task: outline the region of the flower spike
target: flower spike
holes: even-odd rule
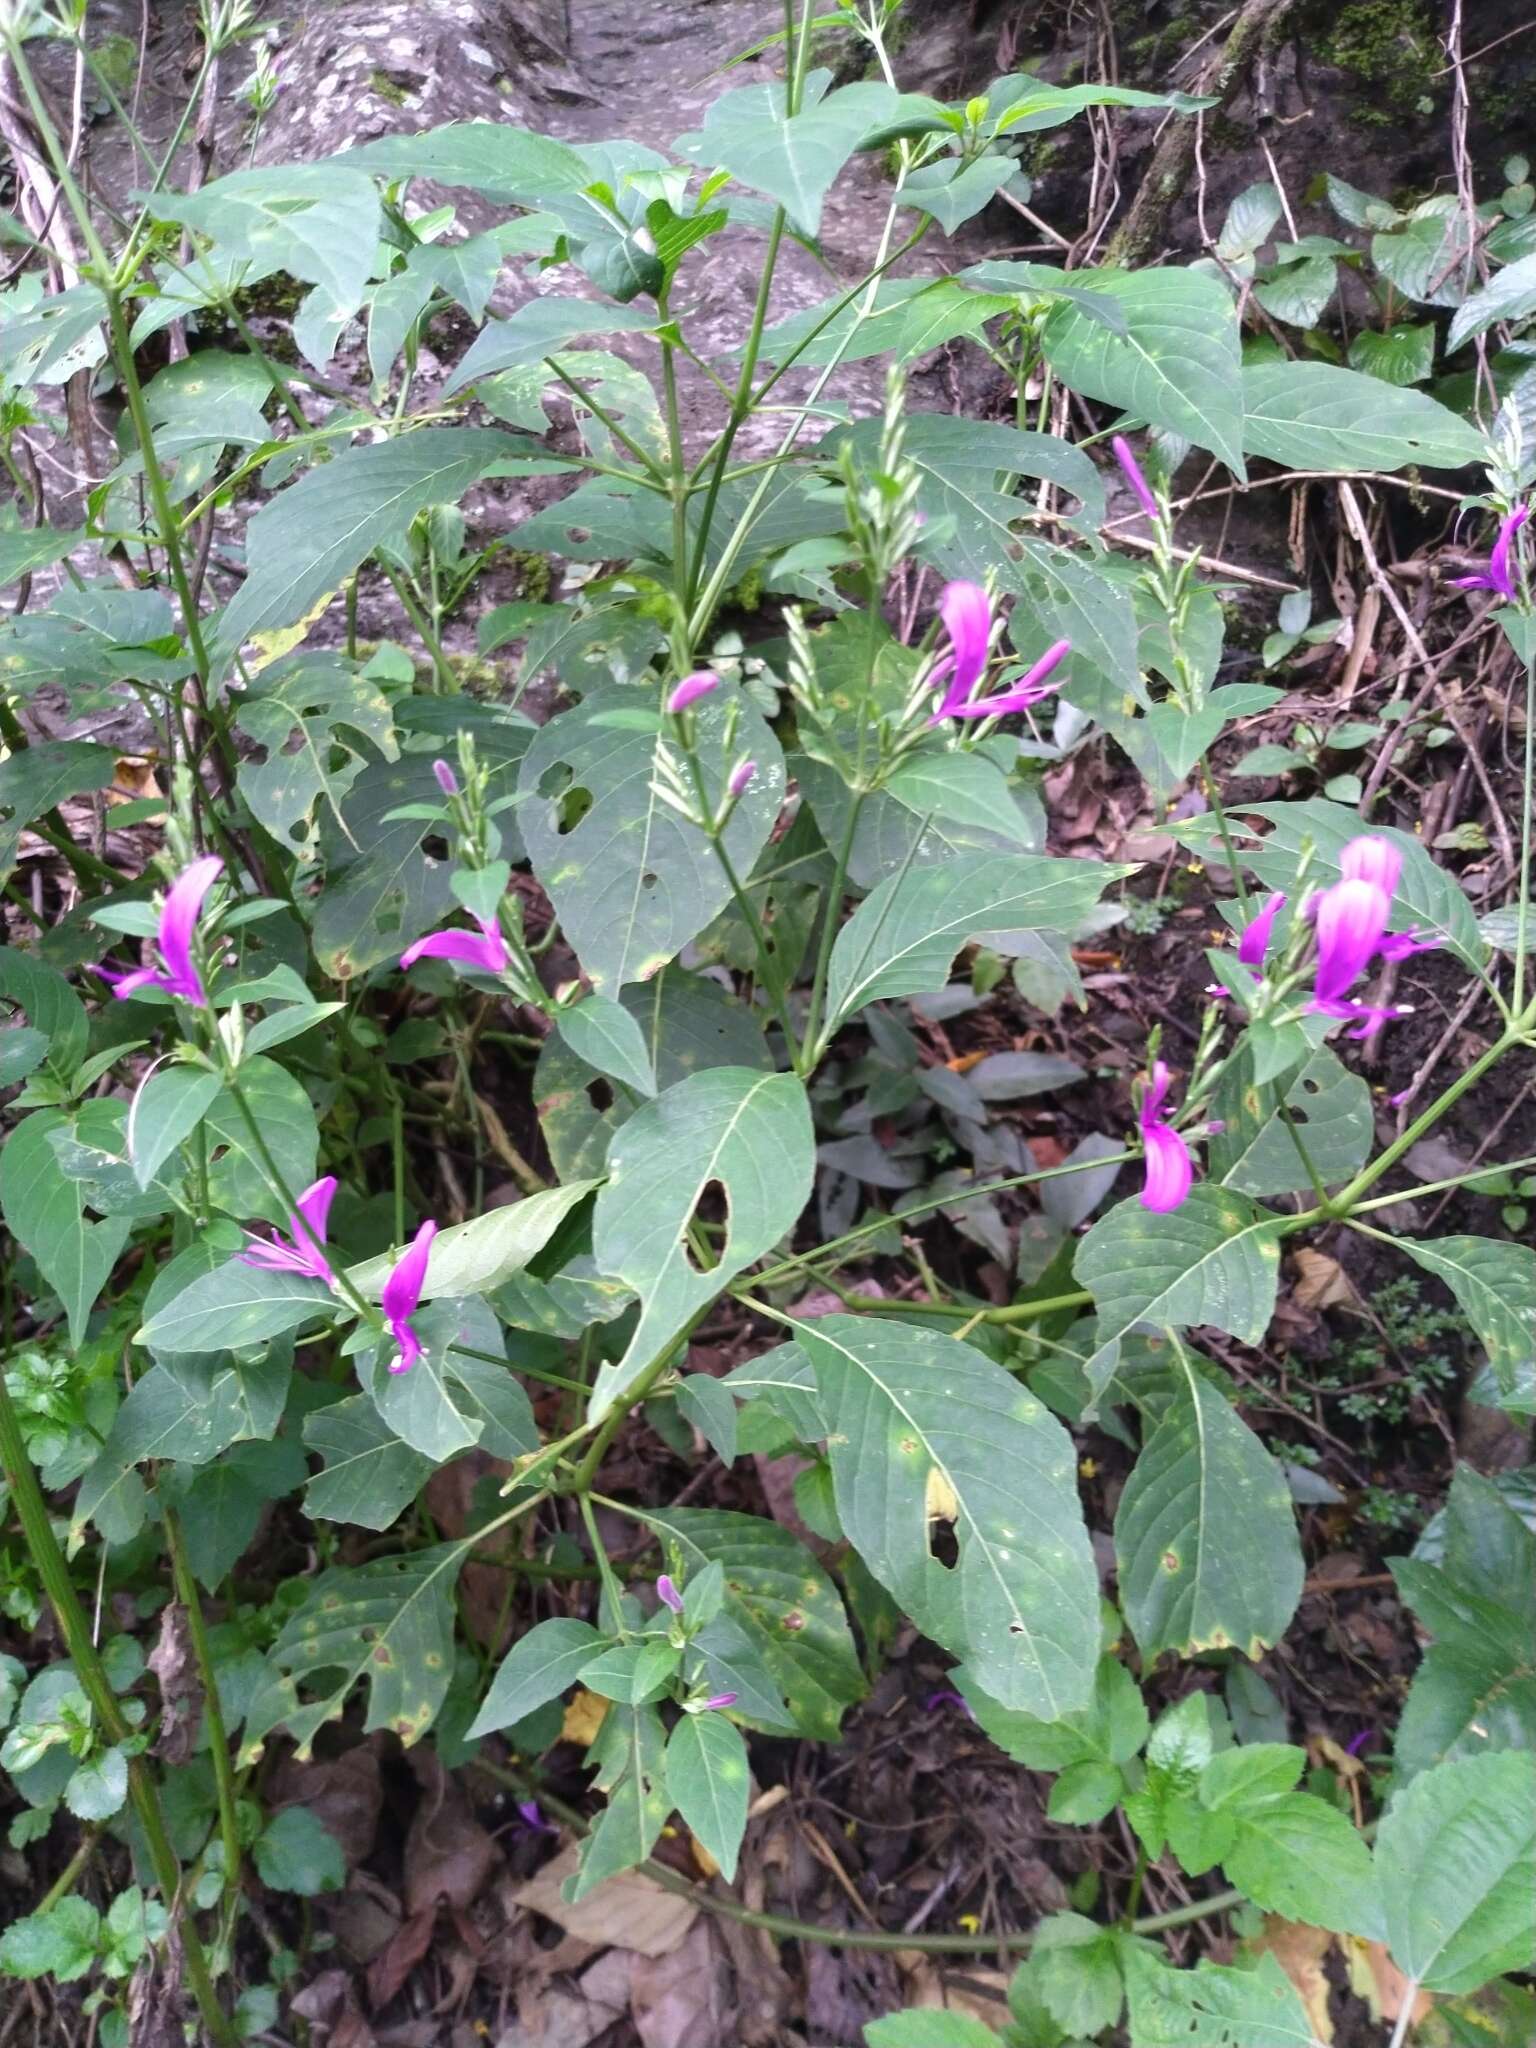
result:
[[[317,1278],[334,1290],[336,1278],[325,1253],[328,1214],[337,1186],[335,1176],[326,1176],[316,1181],[297,1198],[296,1213],[289,1215],[289,1244],[284,1244],[276,1231],[271,1232],[270,1241],[256,1240],[240,1258],[240,1262],[262,1270],[294,1272]]]
[[[1454,587],[1470,590],[1487,589],[1509,602],[1516,602],[1517,588],[1512,559],[1516,535],[1529,517],[1529,505],[1523,504],[1514,509],[1501,523],[1489,557],[1487,569],[1484,573],[1452,579]]]
[[[146,987],[156,987],[201,1007],[207,1007],[207,994],[192,955],[192,940],[205,898],[225,863],[218,856],[209,856],[192,863],[168,889],[159,916],[156,947],[164,968],[140,968],[124,972],[98,969],[118,999],[127,999]]]
[[[1275,892],[1269,896],[1241,933],[1238,949],[1238,958],[1241,963],[1257,971],[1262,968],[1271,943],[1274,923],[1288,900],[1284,892]]]
[[[985,589],[975,582],[956,580],[945,584],[938,606],[949,639],[949,651],[937,662],[931,679],[936,683],[947,677],[948,681],[941,703],[930,723],[937,723],[969,702],[984,675],[989,656],[992,629],[991,602]]]

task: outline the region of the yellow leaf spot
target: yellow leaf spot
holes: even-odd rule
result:
[[[578,1691],[565,1710],[562,1727],[562,1738],[588,1747],[596,1737],[608,1710],[608,1702],[583,1687]]]

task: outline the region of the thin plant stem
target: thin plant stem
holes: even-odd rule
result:
[[[162,1511],[177,1600],[184,1610],[203,1693],[203,1712],[214,1769],[219,1825],[224,1858],[223,1889],[227,1899],[239,1889],[241,1866],[241,1848],[236,1807],[236,1787],[218,1689],[215,1667],[196,1581],[189,1563],[178,1513],[165,1501]]]

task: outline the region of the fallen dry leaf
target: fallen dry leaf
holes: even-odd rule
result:
[[[437,1917],[436,1903],[401,1924],[367,1968],[366,1977],[369,2004],[376,2013],[390,2003],[398,1994],[413,1970],[418,1966],[431,1948]]]
[[[1396,2021],[1401,2013],[1409,1981],[1392,1960],[1381,1942],[1348,1936],[1340,1938],[1351,1987],[1369,2006],[1373,2018],[1379,2023]],[[1419,1989],[1414,2002],[1412,2023],[1417,2028],[1433,2009],[1435,2001],[1432,1994]]]
[[[644,2048],[734,2048],[735,2024],[725,1952],[710,1923],[700,1918],[677,1949],[660,1958],[632,1955],[630,1973],[630,2016]]]
[[[1338,1261],[1326,1254],[1309,1248],[1302,1248],[1293,1255],[1298,1277],[1292,1290],[1298,1305],[1312,1309],[1339,1307],[1360,1311],[1359,1297]]]
[[[565,1709],[562,1727],[562,1739],[587,1747],[595,1740],[607,1712],[608,1702],[584,1688],[579,1688]]]
[[[162,1611],[157,1642],[146,1661],[159,1684],[164,1707],[153,1753],[169,1765],[185,1765],[191,1759],[202,1714],[204,1694],[198,1673],[186,1609],[174,1602]]]
[[[411,1821],[404,1852],[405,1902],[408,1915],[415,1917],[432,1910],[440,1899],[462,1911],[479,1896],[501,1857],[493,1839],[474,1817],[459,1782],[445,1772],[435,1753],[413,1749],[407,1757],[423,1794]]]
[[[1328,1930],[1274,1916],[1266,1916],[1263,1934],[1254,1945],[1258,1951],[1272,1953],[1298,1992],[1317,2041],[1326,2044],[1334,2040],[1333,2024],[1329,2011],[1329,1983],[1322,1964],[1335,1939]]]
[[[331,1758],[301,1761],[290,1754],[274,1769],[267,1788],[268,1805],[274,1810],[299,1804],[310,1810],[341,1846],[349,1870],[365,1862],[374,1847],[382,1805],[382,1788],[375,1738],[370,1738]]]
[[[700,1909],[637,1871],[608,1879],[573,1905],[562,1897],[563,1882],[577,1867],[579,1850],[571,1843],[512,1895],[517,1905],[539,1913],[569,1933],[597,1945],[614,1945],[653,1957],[669,1954],[683,1942]]]

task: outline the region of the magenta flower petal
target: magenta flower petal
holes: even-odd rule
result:
[[[163,985],[195,1004],[206,1006],[207,997],[192,957],[191,941],[205,897],[225,865],[220,857],[209,856],[192,863],[169,888],[159,917],[158,946],[169,977]]]
[[[985,672],[989,656],[992,624],[990,599],[982,586],[973,582],[956,580],[946,584],[939,598],[939,609],[949,641],[949,651],[933,671],[932,681],[948,676],[947,688],[930,724],[953,714],[971,699]]]
[[[1275,892],[1269,896],[1259,910],[1243,929],[1238,946],[1238,958],[1242,964],[1256,970],[1262,967],[1271,943],[1274,923],[1287,900],[1285,893]]]
[[[723,1710],[734,1705],[738,1698],[738,1694],[732,1690],[711,1696],[702,1702],[699,1711],[714,1711]]]
[[[719,685],[719,676],[710,671],[698,671],[684,678],[675,686],[668,699],[667,710],[674,715],[680,714],[699,699],[717,689]]]
[[[656,1590],[661,1601],[671,1611],[678,1614],[683,1613],[683,1601],[670,1575],[662,1574],[656,1581]]]
[[[756,762],[750,759],[744,759],[733,768],[727,781],[727,793],[733,799],[742,796],[753,780],[756,773]]]
[[[274,1233],[270,1241],[254,1241],[239,1262],[264,1270],[292,1271],[315,1277],[334,1289],[335,1276],[325,1255],[326,1225],[337,1182],[334,1176],[320,1178],[297,1199],[297,1212],[289,1216],[289,1245]]]
[[[1111,441],[1111,447],[1116,459],[1142,510],[1148,517],[1155,520],[1160,517],[1161,509],[1126,439],[1116,434]]]
[[[1395,893],[1401,873],[1403,857],[1401,849],[1390,841],[1375,836],[1361,836],[1347,842],[1340,855],[1340,875],[1345,880],[1363,880],[1371,883],[1389,897]]]
[[[458,793],[459,786],[456,775],[448,762],[443,759],[435,759],[432,764],[432,772],[442,793],[446,796],[451,797]]]
[[[1160,1213],[1171,1212],[1179,1207],[1190,1193],[1193,1177],[1192,1161],[1187,1145],[1180,1135],[1164,1124],[1156,1124],[1144,1132],[1145,1160],[1145,1183],[1140,1200],[1143,1208]]]
[[[409,1320],[418,1305],[426,1274],[431,1245],[438,1229],[436,1222],[429,1219],[422,1224],[411,1244],[396,1262],[386,1279],[381,1294],[381,1304],[389,1330],[400,1346],[400,1356],[390,1368],[395,1374],[408,1370],[422,1354],[423,1348]]]
[[[178,992],[170,977],[157,969],[146,967],[123,971],[100,966],[95,971],[110,987],[115,998],[127,1000],[144,988],[157,987],[172,993]]]
[[[1435,938],[1427,939],[1420,937],[1416,929],[1410,929],[1407,933],[1385,935],[1381,941],[1378,950],[1384,960],[1399,961],[1421,952],[1436,950],[1441,942]]]
[[[1031,709],[1060,686],[1060,681],[1050,683],[1046,680],[1071,651],[1071,641],[1063,639],[1053,644],[1026,673],[1004,691],[982,701],[959,705],[951,715],[962,718],[1002,716]]]
[[[478,934],[455,928],[432,934],[415,942],[399,957],[402,970],[408,969],[420,958],[435,958],[458,962],[489,974],[499,974],[507,968],[508,960],[506,944],[498,925],[477,919],[480,929]]]
[[[1323,892],[1317,903],[1314,921],[1318,950],[1314,1001],[1327,1014],[1330,1006],[1343,1000],[1374,957],[1384,936],[1390,912],[1390,897],[1369,880],[1346,878]]]
[[[1502,523],[1489,557],[1488,584],[1510,602],[1515,601],[1517,592],[1511,559],[1515,536],[1529,517],[1529,506],[1522,504],[1509,514]]]

